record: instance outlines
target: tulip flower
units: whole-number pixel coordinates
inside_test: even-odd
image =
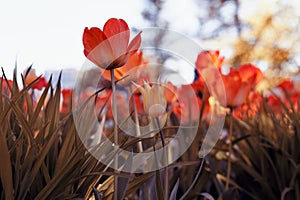
[[[220,57],[220,53],[219,50],[215,50],[217,51],[207,51],[201,52],[198,56],[196,61],[196,65],[197,69],[199,69],[209,67],[221,67],[224,62],[225,57]]]
[[[250,118],[253,117],[258,114],[262,106],[262,103],[263,99],[262,95],[256,92],[251,92],[246,101],[247,102],[240,105],[233,110],[233,116],[237,118],[244,119]]]
[[[163,86],[162,86],[159,84],[153,84],[151,87],[149,83],[145,82],[144,85],[144,87],[142,87],[136,84],[143,97],[143,104],[145,112],[152,117],[158,117],[163,114],[164,114],[166,110],[167,102],[165,96],[165,92]]]
[[[221,74],[222,77],[226,93],[226,98],[227,106],[231,107],[235,107],[240,105],[244,103],[248,97],[250,93],[263,78],[262,72],[259,69],[253,65],[249,64],[245,65],[243,65],[236,69],[231,68],[229,74],[227,75]]]
[[[219,50],[215,50],[217,51],[206,51],[202,52],[199,54],[195,63],[196,68],[195,71],[196,76],[195,79],[196,79],[193,84],[193,87],[196,87],[203,91],[205,84],[211,84],[206,82],[202,76],[213,77],[215,77],[216,73],[222,72],[221,71],[221,67],[225,61],[225,57],[221,56]]]
[[[290,93],[294,91],[294,84],[292,80],[288,79],[286,80],[284,80],[277,85],[277,87],[284,91],[285,92],[286,92]]]
[[[285,79],[287,80],[283,80],[274,88],[273,89],[273,94],[270,94],[267,98],[267,102],[269,106],[273,109],[275,113],[280,113],[283,109],[283,103],[287,108],[291,108],[295,110],[298,110],[299,104],[299,93],[296,91],[294,83],[289,79]]]
[[[171,104],[175,102],[176,102],[177,99],[176,94],[178,90],[178,88],[170,82],[168,82],[166,83],[165,92],[165,96],[167,103]]]
[[[260,82],[264,79],[264,76],[260,69],[255,66],[251,64],[243,64],[245,65],[241,65],[238,69],[238,71],[243,82],[244,81],[248,81],[253,78],[254,78],[253,87],[254,87]]]
[[[71,89],[64,89],[60,92],[62,93],[63,101],[61,107],[61,113],[65,114],[71,111],[72,107],[72,100],[73,90]]]
[[[226,98],[227,106],[234,107],[239,105],[243,103],[246,99],[251,90],[251,83],[243,82],[239,74],[236,70],[231,70],[231,72],[227,75],[223,75],[222,77],[226,93]],[[253,80],[250,81],[253,82]]]
[[[127,24],[123,19],[110,18],[105,24],[102,30],[96,27],[88,28],[86,27],[83,34],[84,53],[86,57],[100,68],[108,70],[118,68],[124,65],[129,57],[137,51],[140,45],[141,41],[141,32],[137,34],[133,40],[129,44],[130,32]]]
[[[199,108],[201,107],[202,101],[198,96],[195,96],[194,90],[193,90],[191,85],[181,85],[181,87],[176,89],[175,92],[174,97],[176,101],[173,100],[172,105],[174,113],[182,123],[190,123],[191,121],[195,121],[199,120],[199,116],[200,112]],[[177,97],[181,98],[179,99],[175,98]]]
[[[114,123],[114,139],[115,149],[118,145],[118,116],[117,107],[115,78],[114,73],[116,68],[122,67],[127,61],[130,56],[137,52],[141,42],[141,32],[129,43],[130,33],[127,23],[121,19],[111,18],[104,24],[103,31],[96,27],[92,27],[91,29],[85,28],[83,35],[84,55],[91,61],[99,67],[106,70],[110,70],[111,77],[112,93],[112,108]],[[115,186],[114,191],[117,191],[118,180],[119,179],[115,178]],[[115,167],[119,166],[118,165],[118,159],[119,158],[115,157],[114,162]]]
[[[47,83],[46,79],[43,77],[38,77],[36,74],[35,69],[29,69],[29,72],[28,70],[24,70],[26,71],[25,76],[25,84],[28,85],[30,84],[37,79],[38,79],[32,86],[31,88],[34,89],[40,90],[45,87],[46,87]]]
[[[3,78],[0,77],[0,86],[1,84],[2,88],[0,88],[2,92],[2,94],[5,94],[10,95],[11,92],[10,91],[9,87],[12,88],[13,82],[12,80],[7,80],[7,81]]]
[[[133,101],[133,99],[136,107],[136,111],[139,115],[143,115],[141,114],[145,113],[142,100],[141,95],[138,91],[138,93],[136,92],[134,92],[132,96],[130,98],[129,102],[129,106],[130,112],[134,112],[134,108]]]

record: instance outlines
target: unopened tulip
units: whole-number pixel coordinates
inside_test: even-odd
[[[145,82],[144,85],[144,87],[140,87],[138,88],[141,93],[143,97],[143,103],[145,112],[152,117],[158,117],[163,114],[165,113],[167,104],[166,100],[165,95],[164,87],[159,84],[153,84],[151,87],[150,84]]]

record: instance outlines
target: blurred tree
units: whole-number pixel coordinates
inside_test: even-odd
[[[146,3],[146,8],[142,13],[142,17],[143,15],[144,19],[148,21],[150,26],[154,26],[165,27],[167,26],[167,22],[161,19],[160,17],[160,13],[162,10],[162,4],[165,2],[162,0],[147,0]]]
[[[154,37],[154,38],[152,42],[155,47],[159,47],[162,41],[164,33],[164,28],[168,28],[168,22],[160,17],[160,13],[162,12],[162,8],[164,1],[162,0],[147,0],[146,3],[146,8],[142,13],[142,15],[147,22],[148,22],[150,27],[159,27],[163,29]],[[161,52],[157,51],[156,54],[159,55],[160,61],[162,64],[167,58],[167,54],[162,54]]]
[[[203,0],[193,1],[197,6],[198,25],[192,24],[187,21],[186,26],[195,26],[198,30],[194,37],[204,42],[204,48],[224,49],[229,50],[231,56],[227,56],[227,64],[236,67],[243,63],[251,62],[267,70],[266,74],[278,76],[285,76],[289,74],[298,72],[300,63],[300,32],[299,28],[300,23],[299,8],[296,8],[291,0],[287,1],[280,0],[274,1],[263,0],[261,1],[255,0],[251,1],[241,0]],[[160,16],[164,11],[166,3],[171,0],[160,1],[162,0],[147,0],[146,7],[142,14],[146,21],[153,26],[165,27],[166,28],[177,21],[168,21]]]

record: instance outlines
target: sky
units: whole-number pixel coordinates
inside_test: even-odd
[[[95,26],[102,28],[106,20],[112,17],[125,19],[129,26],[142,29],[146,26],[141,13],[145,7],[145,0],[132,0],[128,1],[118,0],[101,1],[97,0],[79,1],[66,1],[57,0],[47,1],[29,0],[23,1],[12,0],[8,1],[1,1],[0,6],[0,65],[4,70],[8,77],[11,77],[16,62],[17,60],[18,74],[22,73],[25,68],[32,64],[38,74],[42,74],[46,70],[57,70],[69,68],[73,68],[80,69],[85,60],[83,52],[82,35],[84,28]],[[186,13],[187,8],[181,9],[175,1],[173,5],[168,11],[167,19],[172,20],[172,16],[178,15],[182,16],[180,21],[176,23],[178,27],[170,27],[179,31],[183,24],[187,25],[185,21],[195,16],[193,12]],[[191,6],[194,0],[187,0],[187,5]]]
[[[42,73],[46,70],[52,70],[66,68],[80,68],[85,59],[83,52],[82,38],[82,34],[85,27],[97,26],[101,28],[107,19],[113,17],[126,19],[129,25],[133,24],[137,26],[141,26],[143,22],[140,12],[143,8],[143,1],[139,0],[121,1],[114,0],[104,1],[95,0],[81,1],[61,1],[57,0],[47,1],[30,0],[22,1],[10,0],[12,1],[1,1],[0,6],[0,66],[4,68],[5,72],[9,75],[12,73],[16,59],[18,64],[18,73],[20,73],[27,67],[32,64],[38,73]]]
[[[144,0],[110,0],[106,1],[98,0],[76,0],[72,1],[66,0],[38,1],[40,0],[11,0],[9,1],[0,1],[0,67],[3,67],[6,74],[10,78],[16,62],[17,61],[19,75],[25,68],[32,64],[38,74],[42,74],[46,70],[57,70],[71,68],[80,69],[85,60],[83,52],[82,38],[82,34],[85,27],[89,27],[96,26],[101,28],[107,19],[113,17],[125,19],[130,27],[141,29],[147,27],[141,13],[147,6]],[[191,36],[196,33],[199,27],[197,17],[201,15],[201,9],[195,5],[195,0],[185,0],[184,5],[181,0],[165,0],[164,11],[161,17],[171,22],[169,29]],[[258,10],[258,6],[262,1],[256,0],[251,1],[243,1],[241,12],[245,15],[254,13]],[[300,8],[300,1],[296,0],[288,0],[284,2],[289,2],[294,4]],[[263,0],[268,3],[275,2],[270,0]],[[202,40],[194,40],[198,42]]]

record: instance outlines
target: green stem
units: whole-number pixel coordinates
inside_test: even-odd
[[[117,152],[118,148],[118,128],[117,123],[118,125],[117,116],[116,98],[116,87],[114,79],[114,69],[111,69],[110,71],[111,75],[112,93],[112,107],[113,111],[114,127],[114,149],[116,153],[115,157],[114,158],[114,167],[115,171],[114,182],[114,200],[117,200],[118,182],[118,175],[117,177],[118,171],[118,156]]]

